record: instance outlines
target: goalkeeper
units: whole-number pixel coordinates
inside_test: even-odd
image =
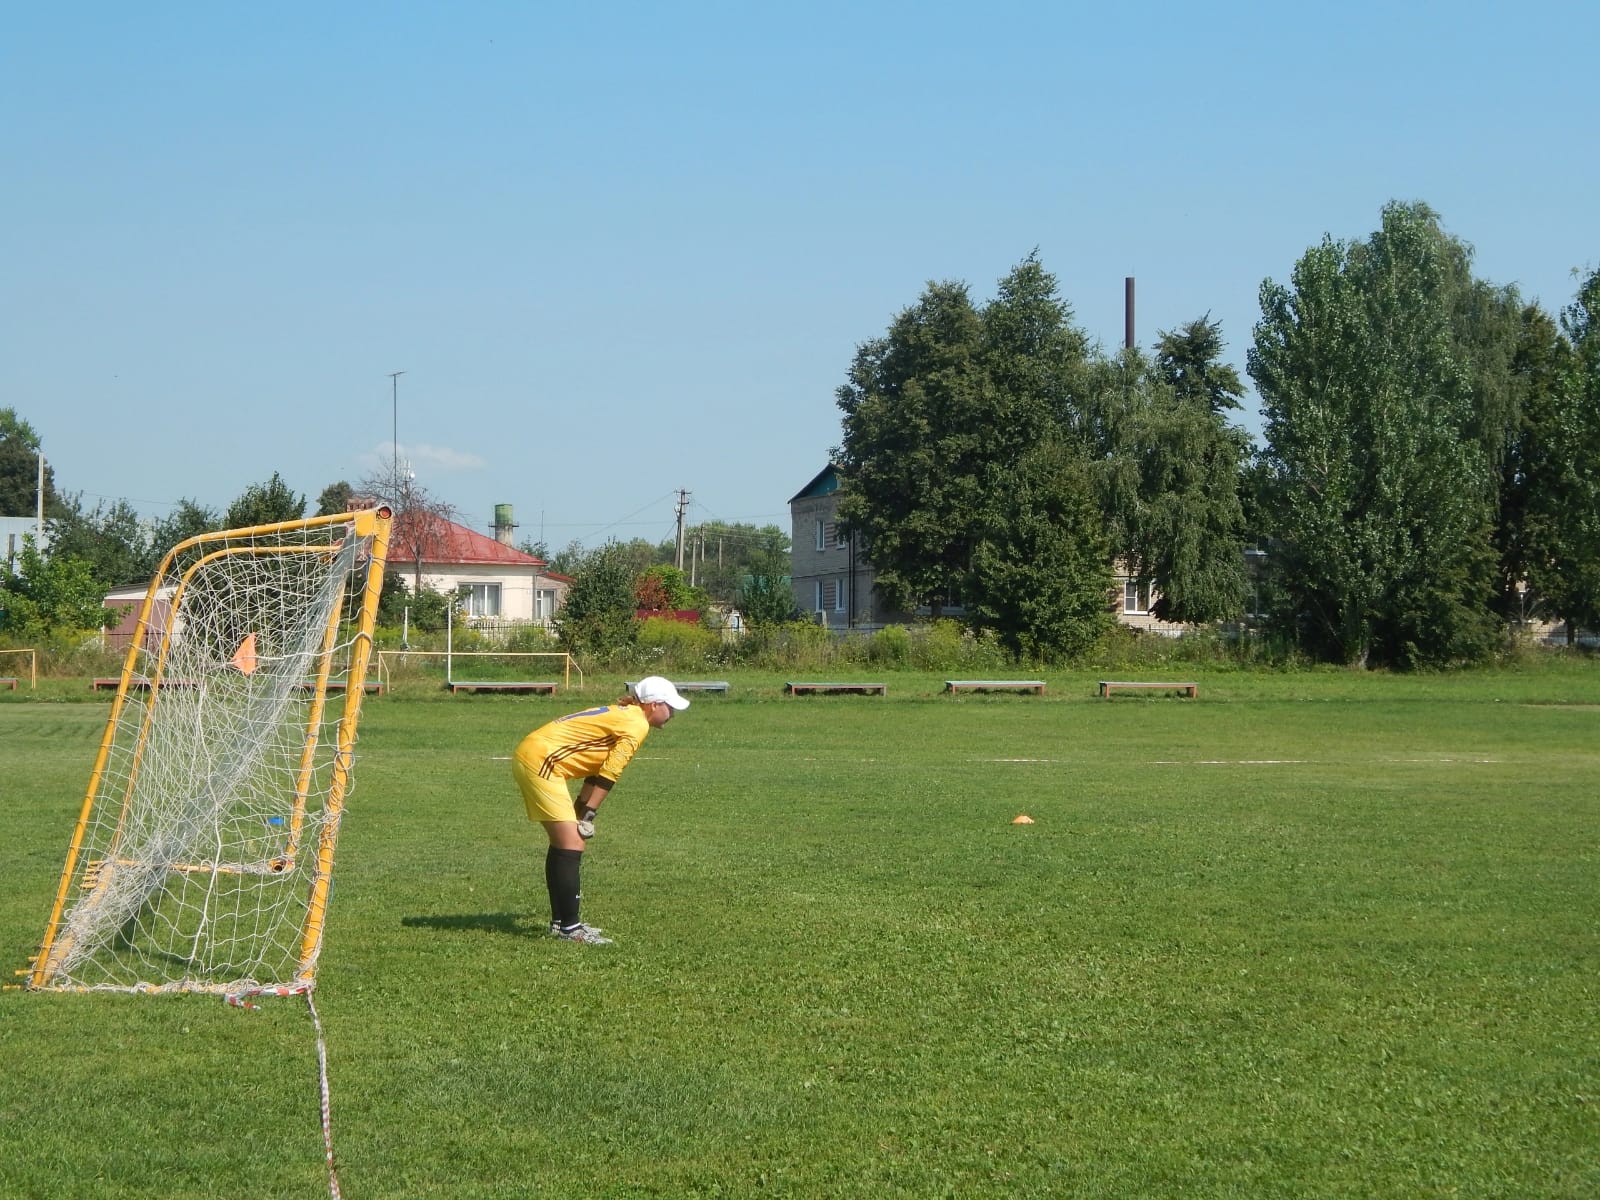
[[[549,839],[544,871],[552,910],[551,933],[564,939],[590,944],[610,944],[611,940],[580,920],[580,871],[585,843],[594,833],[594,818],[610,790],[649,732],[666,724],[675,712],[689,708],[689,703],[665,677],[648,676],[633,686],[632,692],[615,703],[556,718],[527,735],[514,751],[512,769],[530,820],[541,822]],[[575,799],[570,795],[567,780],[583,779]]]

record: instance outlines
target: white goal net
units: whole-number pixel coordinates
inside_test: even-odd
[[[44,988],[230,992],[250,987],[307,987],[313,979],[331,882],[334,846],[350,771],[388,535],[389,513],[382,509],[198,536],[173,549],[149,587],[93,770],[31,985]]]

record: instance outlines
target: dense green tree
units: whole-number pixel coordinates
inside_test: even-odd
[[[1154,358],[1155,376],[1168,385],[1177,399],[1204,405],[1214,414],[1240,408],[1245,389],[1236,369],[1222,361],[1223,341],[1220,321],[1211,321],[1208,314],[1175,330],[1159,332]]]
[[[348,482],[341,480],[327,486],[319,495],[315,516],[339,515],[352,510],[355,494],[354,490]]]
[[[1555,615],[1574,626],[1600,629],[1600,269],[1586,276],[1573,303],[1562,312],[1562,327],[1571,349],[1558,364],[1558,386],[1542,399],[1534,420],[1539,432],[1538,446],[1529,463],[1530,487],[1526,554],[1529,584]]]
[[[788,622],[798,615],[793,596],[789,572],[791,568],[790,538],[773,527],[766,540],[748,560],[749,572],[742,581],[737,598],[737,606],[747,623],[755,628]]]
[[[1131,574],[1155,584],[1154,614],[1165,621],[1200,624],[1237,618],[1245,606],[1244,516],[1240,493],[1241,470],[1250,452],[1245,432],[1228,424],[1223,413],[1237,407],[1244,390],[1235,370],[1221,361],[1221,324],[1201,319],[1160,335],[1149,378],[1128,415],[1116,456],[1128,462],[1126,504],[1120,524],[1127,536],[1121,554]]]
[[[102,502],[86,513],[79,495],[62,498],[60,514],[49,522],[51,556],[61,555],[86,561],[95,580],[105,589],[148,580],[156,565],[152,541],[152,531],[127,502],[119,500],[108,505]]]
[[[736,605],[743,581],[753,573],[753,564],[773,536],[781,537],[787,546],[787,536],[775,525],[760,527],[746,523],[710,521],[687,526],[684,532],[685,548],[685,567],[694,585],[703,590],[713,602]],[[663,564],[676,563],[676,539],[667,539],[656,546],[656,561]]]
[[[1490,610],[1495,565],[1490,547],[1496,481],[1483,442],[1479,386],[1458,315],[1469,251],[1440,230],[1436,216],[1424,205],[1390,204],[1383,211],[1381,228],[1365,242],[1339,243],[1328,237],[1298,260],[1289,287],[1266,281],[1248,367],[1262,399],[1265,435],[1263,509],[1274,537],[1275,578],[1287,609],[1281,614],[1309,650],[1339,661],[1412,667],[1478,659],[1492,647],[1496,631]]]
[[[862,536],[877,573],[877,587],[892,607],[927,603],[937,615],[945,598],[966,594],[979,544],[1007,536],[997,513],[1006,510],[1016,468],[1024,454],[1055,439],[1084,374],[1087,339],[1073,324],[1071,310],[1058,296],[1055,280],[1032,255],[1001,280],[995,299],[981,311],[973,306],[965,284],[931,283],[917,304],[898,315],[885,337],[863,344],[837,397],[843,417],[843,443],[834,456],[841,467],[840,522]],[[989,546],[990,563],[1013,557],[1007,547]],[[1014,643],[1040,639],[1019,629]],[[1005,611],[1016,615],[1027,610],[1010,605]]]
[[[227,528],[241,528],[303,519],[307,502],[304,494],[296,495],[275,471],[269,481],[248,486],[230,506],[224,518]]]
[[[32,535],[25,535],[15,571],[0,562],[0,629],[19,640],[43,640],[97,629],[115,619],[115,614],[103,607],[105,588],[96,581],[89,562],[63,554],[41,555]]]
[[[1521,313],[1520,336],[1512,372],[1520,387],[1520,407],[1499,459],[1499,493],[1494,545],[1499,564],[1497,608],[1503,620],[1518,626],[1539,616],[1548,606],[1529,585],[1535,561],[1544,555],[1553,517],[1559,526],[1560,511],[1547,503],[1559,490],[1561,445],[1558,432],[1563,390],[1569,375],[1571,348],[1554,319],[1536,304],[1528,304]]]
[[[227,528],[221,515],[191,499],[187,498],[179,501],[165,517],[155,522],[151,534],[152,561],[158,564],[168,551],[180,543],[200,534]]]
[[[999,451],[986,445],[988,433],[997,431],[983,359],[983,327],[965,284],[931,283],[917,304],[898,315],[886,336],[862,345],[836,398],[843,413],[843,441],[835,456],[841,467],[839,522],[864,539],[877,572],[877,588],[891,607],[909,607],[924,601],[938,611],[945,598],[963,584],[984,505],[984,477]]]
[[[13,408],[2,408],[0,412],[0,516],[35,516],[39,510],[39,456],[41,448],[40,438],[30,424],[19,417]],[[53,469],[47,461],[44,470],[44,509],[46,518],[58,514],[58,502],[55,490]]]
[[[968,587],[968,606],[974,626],[994,631],[1002,645],[1019,657],[1051,659],[1087,650],[1112,621],[1106,602],[1112,584],[1100,510],[1085,460],[1061,444],[1053,442],[1029,450],[1015,466],[995,504],[988,509],[991,526],[976,544]]]
[[[625,545],[612,541],[586,554],[574,570],[574,581],[553,621],[559,639],[569,652],[604,660],[633,643],[637,627],[634,582],[639,572],[636,555]]]

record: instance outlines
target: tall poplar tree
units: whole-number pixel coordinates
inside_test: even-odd
[[[1585,278],[1574,302],[1562,312],[1561,324],[1571,349],[1561,363],[1558,383],[1534,423],[1539,432],[1539,454],[1530,464],[1529,523],[1526,548],[1529,584],[1555,615],[1569,623],[1569,636],[1577,626],[1600,630],[1600,269]]]
[[[1291,625],[1307,649],[1340,662],[1414,667],[1482,658],[1494,644],[1496,627],[1490,607],[1496,569],[1490,542],[1497,484],[1483,435],[1482,377],[1476,373],[1458,313],[1471,252],[1440,229],[1436,215],[1424,205],[1391,203],[1383,210],[1381,226],[1366,242],[1343,243],[1327,238],[1299,259],[1288,286],[1266,281],[1248,367],[1262,398],[1264,508],[1275,543],[1275,579],[1286,608],[1276,616]]]

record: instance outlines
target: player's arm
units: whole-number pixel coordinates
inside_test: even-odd
[[[600,776],[590,776],[584,780],[574,804],[580,837],[587,840],[595,835],[594,820],[598,809],[608,794],[614,781]]]
[[[604,801],[615,781],[598,775],[586,777],[580,788],[575,803],[576,810],[581,814],[587,811],[597,811]]]

